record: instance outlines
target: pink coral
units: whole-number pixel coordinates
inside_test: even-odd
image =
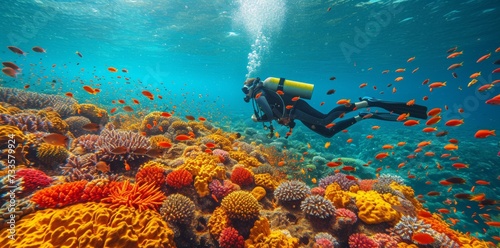
[[[379,180],[373,179],[362,179],[364,180],[360,180],[359,185],[360,189],[364,191],[367,191],[372,190],[373,184],[374,184]]]
[[[379,248],[379,245],[372,239],[363,233],[355,233],[350,236],[348,241],[349,245],[350,248]]]
[[[210,181],[209,187],[210,191],[217,199],[221,199],[223,198],[230,193],[234,191],[239,189],[239,186],[235,184],[228,180],[224,180],[221,184],[221,181],[216,179],[211,182]]]
[[[317,239],[315,242],[314,247],[321,248],[334,248],[334,244],[329,240],[325,238],[320,238],[322,239]]]
[[[226,227],[221,233],[219,239],[219,246],[222,248],[241,248],[245,247],[245,242],[243,237],[239,234],[237,230],[232,227]]]
[[[234,169],[231,175],[231,181],[241,186],[245,186],[249,185],[253,183],[253,177],[252,173],[248,170],[242,167],[238,167]]]
[[[311,189],[311,194],[314,195],[324,196],[325,192],[325,188],[319,187],[315,187]]]
[[[220,162],[224,163],[228,161],[229,161],[230,157],[229,152],[226,151],[221,149],[214,149],[212,152],[213,155],[218,156],[218,157],[224,159]]]
[[[184,169],[180,169],[173,171],[167,175],[166,180],[167,185],[175,189],[179,189],[186,186],[190,185],[193,181],[193,177],[191,173],[188,171]]]
[[[16,177],[21,178],[22,178],[23,182],[23,187],[25,191],[26,192],[30,192],[36,189],[48,186],[53,180],[52,178],[48,176],[42,171],[35,169],[21,169],[16,172]]]
[[[354,224],[357,220],[357,217],[355,213],[350,210],[343,208],[338,208],[335,213],[337,219],[340,224],[345,224],[350,225]]]
[[[389,248],[397,248],[398,246],[398,242],[391,236],[387,234],[383,233],[378,233],[372,236],[373,240],[378,243],[380,247]]]

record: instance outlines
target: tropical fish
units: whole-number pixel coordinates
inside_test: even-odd
[[[110,165],[103,161],[100,161],[96,163],[95,166],[97,170],[103,172],[101,173],[106,173],[110,171]]]
[[[449,66],[447,70],[453,70],[463,66],[463,63],[465,62],[460,62],[462,63],[456,63]]]
[[[7,48],[13,52],[17,54],[24,55],[28,54],[26,53],[20,49],[14,46],[8,46]]]
[[[177,135],[175,139],[175,140],[182,141],[191,140],[192,138],[190,136],[181,134],[182,135]]]
[[[173,145],[168,142],[164,141],[159,141],[158,143],[157,141],[157,146],[163,148],[171,148],[172,146]]]
[[[461,52],[454,52],[447,56],[447,59],[454,58],[455,58],[463,54],[463,51],[459,51]]]
[[[36,46],[32,47],[32,50],[35,52],[42,53],[46,53],[46,50],[39,46]]]
[[[107,70],[113,73],[115,73],[119,70],[117,68],[113,67],[108,67]]]
[[[418,232],[414,232],[412,236],[412,240],[416,243],[422,245],[426,245],[434,243],[435,240],[433,236],[427,233]]]
[[[14,78],[16,77],[18,72],[14,69],[10,67],[4,67],[3,69],[2,67],[2,72],[6,75]]]
[[[387,152],[383,153],[378,153],[375,157],[375,159],[380,160],[381,160],[389,156],[389,153]]]
[[[135,110],[133,108],[127,105],[128,106],[124,106],[123,109],[124,111],[128,112],[132,112]]]
[[[480,57],[476,62],[477,63],[479,63],[487,59],[491,56],[491,52],[487,54]]]
[[[195,119],[195,117],[191,115],[186,115],[185,118],[190,121],[194,121]]]
[[[335,89],[331,89],[327,91],[326,94],[329,95],[334,94],[335,93]]]
[[[94,123],[89,123],[84,125],[83,124],[82,129],[83,129],[87,131],[89,131],[93,132],[97,131],[102,127],[98,124]]]
[[[415,57],[415,56],[410,58],[406,61],[408,62],[410,62],[414,61]]]
[[[459,126],[463,124],[464,122],[464,120],[462,119],[458,120],[460,119],[452,119],[448,121],[444,124],[447,126]]]
[[[419,120],[408,120],[404,122],[403,125],[408,126],[414,126],[419,124]]]
[[[127,147],[121,146],[113,148],[110,152],[113,154],[117,155],[121,155],[127,153],[128,151]]]
[[[20,67],[18,67],[15,63],[7,61],[8,62],[2,62],[2,65],[6,67],[9,67],[17,71],[21,71]]]
[[[53,145],[62,146],[66,147],[68,143],[69,139],[69,138],[61,134],[55,133],[51,133],[47,135],[45,135],[42,139],[47,143]]]
[[[82,58],[84,56],[78,51],[74,52],[80,57]]]
[[[495,130],[478,130],[475,134],[475,138],[485,138],[489,136],[495,136]]]

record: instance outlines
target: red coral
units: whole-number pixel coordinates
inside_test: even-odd
[[[36,203],[43,208],[50,208],[61,207],[77,203],[82,202],[81,197],[88,182],[86,181],[75,181],[77,182],[66,183],[46,188],[36,192],[33,196],[31,200]]]
[[[95,180],[88,183],[83,191],[81,198],[83,202],[87,202],[92,201],[99,202],[100,200],[109,196],[111,192],[111,189],[117,187],[121,187],[123,183],[124,182],[117,182],[113,181],[109,182],[97,180]]]
[[[162,204],[166,197],[153,183],[145,184],[140,185],[136,184],[131,185],[129,181],[125,181],[124,183],[120,184],[116,184],[116,187],[111,188],[109,196],[103,199],[102,198],[102,202],[111,203],[111,208],[116,208],[120,206],[125,206],[137,209],[141,212],[148,209],[153,210],[158,210]]]
[[[219,246],[222,248],[242,248],[245,246],[245,242],[243,237],[239,234],[237,230],[232,227],[226,227],[221,233],[219,239]]]
[[[165,176],[165,170],[162,168],[155,166],[151,166],[139,170],[137,174],[136,175],[136,183],[140,185],[147,183],[155,182],[153,184],[159,188],[161,188],[165,182],[166,177]]]
[[[345,224],[350,225],[354,224],[357,220],[357,217],[355,213],[350,210],[343,208],[338,208],[335,213],[337,220],[340,224]]]
[[[324,196],[325,194],[325,189],[321,187],[315,187],[311,189],[311,194],[313,195],[317,195]]]
[[[231,181],[241,186],[245,186],[249,185],[253,183],[253,177],[252,173],[248,170],[242,167],[238,167],[234,169],[231,175]]]
[[[192,174],[188,171],[184,169],[179,169],[173,171],[167,175],[166,180],[167,185],[173,188],[178,189],[189,185],[193,182],[193,178]]]
[[[373,184],[374,184],[379,180],[373,179],[362,179],[364,180],[360,180],[359,185],[360,189],[364,191],[368,191],[372,190]]]
[[[53,180],[52,178],[48,176],[42,171],[35,169],[21,169],[16,172],[16,177],[19,177],[23,179],[23,181],[22,185],[24,188],[25,192],[30,192],[34,190],[39,188],[48,186]]]
[[[378,248],[379,246],[374,240],[362,233],[355,233],[350,236],[348,241],[349,245],[350,248]]]

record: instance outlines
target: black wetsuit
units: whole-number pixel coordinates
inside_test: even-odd
[[[259,122],[269,122],[273,120],[279,120],[282,118],[290,118],[290,122],[286,125],[292,128],[295,126],[295,119],[300,121],[307,127],[313,131],[325,137],[331,137],[357,122],[354,117],[344,120],[335,123],[334,127],[328,128],[326,126],[344,113],[353,111],[355,107],[353,103],[348,107],[343,105],[332,109],[329,113],[324,114],[315,109],[302,99],[298,99],[297,101],[292,101],[293,96],[286,94],[280,96],[277,92],[267,89],[260,84],[258,84],[253,92],[252,96],[259,108],[264,113],[260,115],[256,112],[255,114]],[[293,105],[292,109],[286,109],[286,105]],[[260,92],[261,94],[256,100],[255,98]]]

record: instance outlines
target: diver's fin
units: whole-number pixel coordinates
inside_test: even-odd
[[[409,113],[410,117],[422,119],[427,119],[427,107],[425,106],[415,104],[413,105],[408,105],[403,102],[398,102],[384,101],[377,99],[368,97],[364,97],[359,100],[364,100],[368,102],[368,107],[378,107],[383,108],[393,113],[398,114]]]
[[[376,113],[372,113],[372,115],[368,118],[373,119],[375,119],[389,121],[397,121],[397,119],[399,116],[399,115],[391,113],[386,113],[378,112]],[[361,117],[361,114],[360,115]]]

